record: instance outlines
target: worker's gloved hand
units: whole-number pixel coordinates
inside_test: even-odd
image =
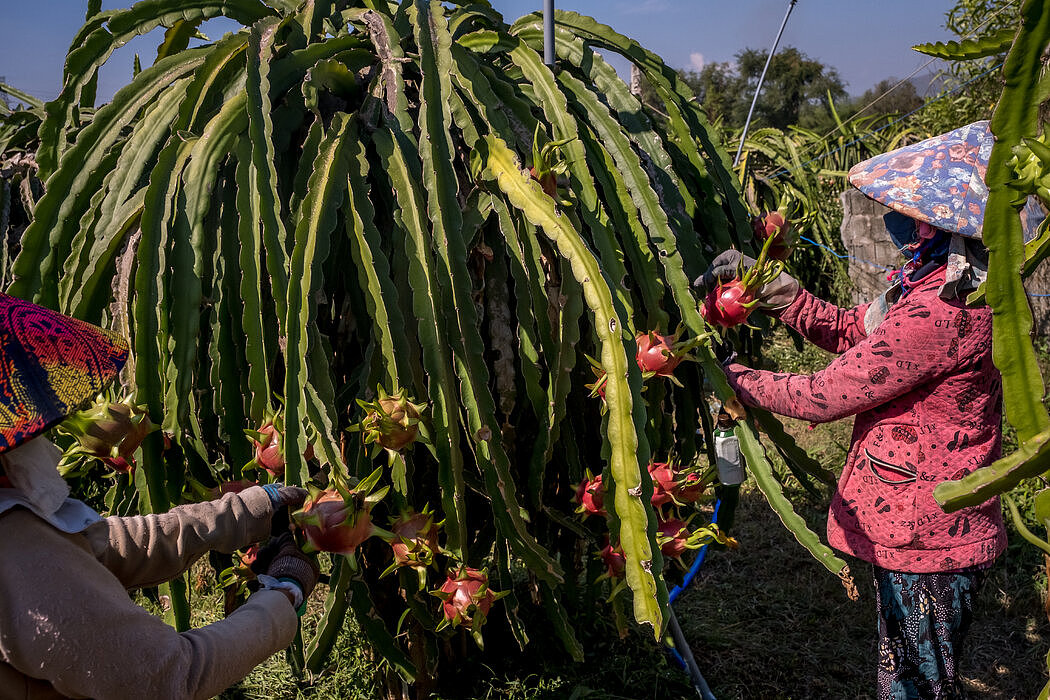
[[[719,281],[735,279],[741,267],[745,270],[753,266],[756,260],[734,249],[730,249],[721,253],[714,259],[706,272],[694,282],[694,286],[701,287],[706,293],[715,288]],[[800,287],[798,281],[786,272],[781,272],[775,279],[758,289],[757,296],[762,307],[769,311],[778,311],[784,309],[797,297]]]
[[[274,538],[267,546],[273,545],[274,554],[266,567],[265,574],[279,581],[285,581],[293,583],[298,586],[301,591],[304,600],[309,597],[318,582],[319,570],[313,559],[302,552],[297,545],[291,533],[284,533],[278,537]]]
[[[714,341],[713,348],[716,358],[723,366],[736,361],[737,354],[733,345],[727,338]]]
[[[304,504],[309,494],[307,490],[299,487],[291,486],[286,486],[279,483],[263,484],[263,488],[267,493],[275,511],[283,507],[288,507],[292,510],[297,510]]]

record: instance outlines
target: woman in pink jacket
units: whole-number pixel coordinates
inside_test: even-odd
[[[1007,546],[998,498],[949,514],[942,511],[932,496],[938,482],[960,478],[1000,457],[1002,383],[991,357],[991,311],[986,307],[968,308],[964,297],[984,279],[987,258],[980,237],[987,191],[983,178],[993,141],[986,122],[980,122],[865,161],[849,171],[850,182],[864,193],[894,210],[885,217],[889,233],[909,258],[890,289],[872,303],[845,310],[812,296],[786,273],[759,291],[764,307],[816,345],[838,355],[827,367],[811,375],[768,372],[732,363],[725,366],[727,378],[743,403],[815,423],[855,416],[851,444],[829,512],[828,535],[832,547],[873,564],[879,623],[878,698],[950,698],[960,693],[955,662],[983,572]],[[734,274],[742,255],[730,250],[716,259],[704,282]]]

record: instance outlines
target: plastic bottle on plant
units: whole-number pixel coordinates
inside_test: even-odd
[[[733,421],[723,412],[719,417],[714,433],[714,449],[719,480],[723,486],[732,486],[741,484],[745,478],[745,473],[738,440],[733,431]]]

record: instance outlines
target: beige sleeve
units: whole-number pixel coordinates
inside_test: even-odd
[[[23,674],[48,682],[60,693],[69,697],[90,697],[99,700],[209,699],[247,675],[260,662],[292,643],[298,620],[286,596],[276,591],[259,591],[227,619],[181,634],[134,603],[119,580],[92,556],[80,535],[62,534],[26,511],[15,511],[0,517],[0,623],[0,657]]]
[[[84,533],[96,557],[108,569],[128,588],[151,586],[170,580],[184,571],[199,557],[212,550],[228,553],[269,537],[272,507],[267,493],[260,487],[253,487],[236,494],[228,494],[219,500],[179,506],[164,514],[127,517],[109,517],[89,527]]]

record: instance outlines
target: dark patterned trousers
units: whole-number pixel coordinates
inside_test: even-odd
[[[945,700],[965,697],[957,674],[956,661],[960,646],[970,624],[977,593],[984,576],[984,570],[971,569],[950,573],[914,574],[890,571],[874,566],[873,571],[875,584],[879,634],[878,665],[878,700]]]

